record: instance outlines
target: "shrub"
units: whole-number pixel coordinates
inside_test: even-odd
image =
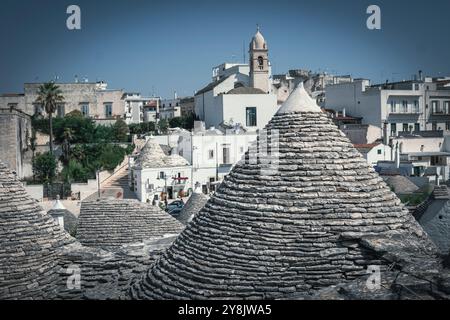
[[[124,120],[120,119],[118,119],[113,126],[114,138],[115,136],[115,141],[120,142],[125,142],[128,140],[129,130],[128,126],[127,125]]]
[[[64,181],[72,183],[73,182],[84,182],[88,180],[90,176],[88,171],[87,169],[83,167],[83,165],[75,160],[70,160],[67,166],[63,169],[62,174]]]
[[[54,178],[56,174],[56,170],[57,164],[56,160],[53,155],[48,152],[42,154],[38,154],[33,160],[32,165],[33,173],[36,179],[44,183],[51,182]]]

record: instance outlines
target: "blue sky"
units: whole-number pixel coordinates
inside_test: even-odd
[[[275,1],[231,0],[226,1],[208,0],[126,0],[109,1],[103,0],[2,0],[0,4],[0,34],[2,41],[0,53],[0,93],[23,91],[23,83],[52,80],[57,74],[62,82],[73,81],[75,75],[88,77],[90,81],[106,80],[111,88],[120,88],[148,95],[154,92],[164,97],[171,97],[175,89],[179,95],[190,95],[210,81],[212,67],[223,62],[242,62],[244,42],[245,51],[258,23],[269,45],[269,56],[275,73],[286,73],[289,69],[302,68],[316,71],[321,70],[371,79],[375,82],[408,79],[420,69],[427,75],[450,75],[449,0],[417,1],[400,0],[378,1],[352,0],[279,0]],[[82,31],[69,31],[66,27],[66,8],[72,4],[80,5],[82,13]],[[381,30],[371,31],[366,28],[366,7],[375,3],[381,7]]]

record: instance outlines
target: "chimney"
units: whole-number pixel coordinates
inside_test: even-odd
[[[347,109],[343,108],[342,113],[342,117],[346,117],[346,110]]]
[[[63,213],[66,209],[63,205],[60,200],[60,196],[58,194],[52,208],[49,213],[57,224],[59,225],[62,230],[64,230],[64,213]]]

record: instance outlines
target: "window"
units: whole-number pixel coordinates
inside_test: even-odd
[[[396,113],[397,111],[396,106],[396,102],[395,100],[391,100],[390,104],[391,108],[391,113]]]
[[[447,121],[445,125],[446,130],[449,131],[450,131],[450,121]]]
[[[88,117],[89,115],[89,104],[82,104],[81,107],[81,112],[83,116]]]
[[[209,150],[208,153],[208,159],[214,159],[214,150]]]
[[[442,113],[441,110],[439,101],[435,101],[437,100],[433,101],[432,102],[432,112],[435,113]]]
[[[61,118],[65,116],[65,108],[64,104],[58,104],[57,107],[56,113],[57,117],[60,117]]]
[[[256,107],[247,107],[246,110],[246,126],[249,127],[253,127],[257,126],[257,112]]]
[[[437,124],[438,123],[434,122],[432,124],[432,129],[433,131],[437,131]]]
[[[397,124],[393,123],[391,125],[391,136],[396,136],[397,130],[396,125]]]
[[[381,155],[382,153],[382,149],[378,149],[377,152],[378,155]]]
[[[403,125],[403,130],[401,131],[406,132],[410,131],[408,129],[408,125],[409,124],[405,123]]]
[[[165,173],[164,172],[160,172],[159,175],[159,179],[165,179]]]
[[[229,164],[230,162],[230,148],[228,147],[224,147],[223,150],[223,164]]]
[[[112,104],[110,103],[108,103],[104,105],[105,109],[105,118],[111,118],[112,116]]]
[[[420,130],[420,124],[419,123],[415,123],[414,126],[414,130],[415,132],[419,132]]]
[[[259,69],[263,69],[264,63],[264,58],[261,56],[259,56],[258,59],[258,63]]]
[[[416,100],[414,102],[414,108],[413,112],[415,113],[419,113],[420,112],[419,109],[419,102],[420,101]]]
[[[42,113],[42,111],[43,109],[41,104],[35,104],[33,105],[34,109],[34,115],[41,115]]]
[[[444,104],[444,113],[449,114],[450,114],[450,101],[445,101]]]
[[[407,113],[408,111],[408,101],[404,100],[403,99],[402,106],[402,111],[403,113]]]

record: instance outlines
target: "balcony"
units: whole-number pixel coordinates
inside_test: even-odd
[[[433,116],[446,116],[446,117],[450,116],[450,110],[447,111],[447,112],[444,110],[433,110],[431,114]]]

